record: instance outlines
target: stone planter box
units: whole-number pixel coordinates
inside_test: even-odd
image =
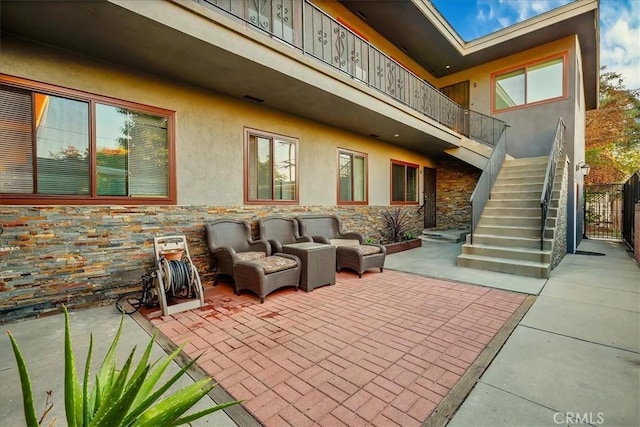
[[[387,255],[392,254],[403,251],[416,248],[422,246],[422,239],[413,239],[394,243],[386,244],[385,245]]]

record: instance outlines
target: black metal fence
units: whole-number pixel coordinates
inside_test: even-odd
[[[640,203],[640,171],[638,171],[623,185],[623,206],[622,235],[623,241],[633,249],[635,242],[635,227],[640,227],[640,224],[635,224],[635,205]]]
[[[592,238],[614,240],[622,240],[623,208],[623,184],[606,184],[602,185],[585,185],[585,210],[584,235],[588,238]]]

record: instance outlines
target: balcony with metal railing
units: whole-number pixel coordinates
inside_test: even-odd
[[[367,86],[376,90],[417,111],[460,134],[491,146],[495,145],[505,128],[505,123],[498,119],[460,106],[424,80],[344,25],[308,1],[303,0],[192,0],[214,10],[231,15],[269,36],[284,42],[293,48],[334,68]]]

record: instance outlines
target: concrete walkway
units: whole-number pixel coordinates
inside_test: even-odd
[[[385,263],[385,268],[409,272],[435,278],[462,282],[535,295],[539,294],[546,283],[546,279],[536,278],[489,271],[479,270],[456,266],[456,258],[461,252],[462,243],[452,243],[432,241],[424,241],[422,247],[388,256]]]
[[[583,424],[618,426],[640,426],[640,270],[621,244],[601,241],[584,240],[578,250],[602,253],[606,256],[567,255],[551,276],[538,298],[477,384],[450,423],[450,427],[471,426],[545,426]]]

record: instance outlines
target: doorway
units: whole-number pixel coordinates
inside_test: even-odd
[[[436,169],[425,167],[423,169],[423,177],[424,183],[423,187],[424,191],[423,195],[424,199],[422,204],[424,219],[424,229],[436,227]]]

